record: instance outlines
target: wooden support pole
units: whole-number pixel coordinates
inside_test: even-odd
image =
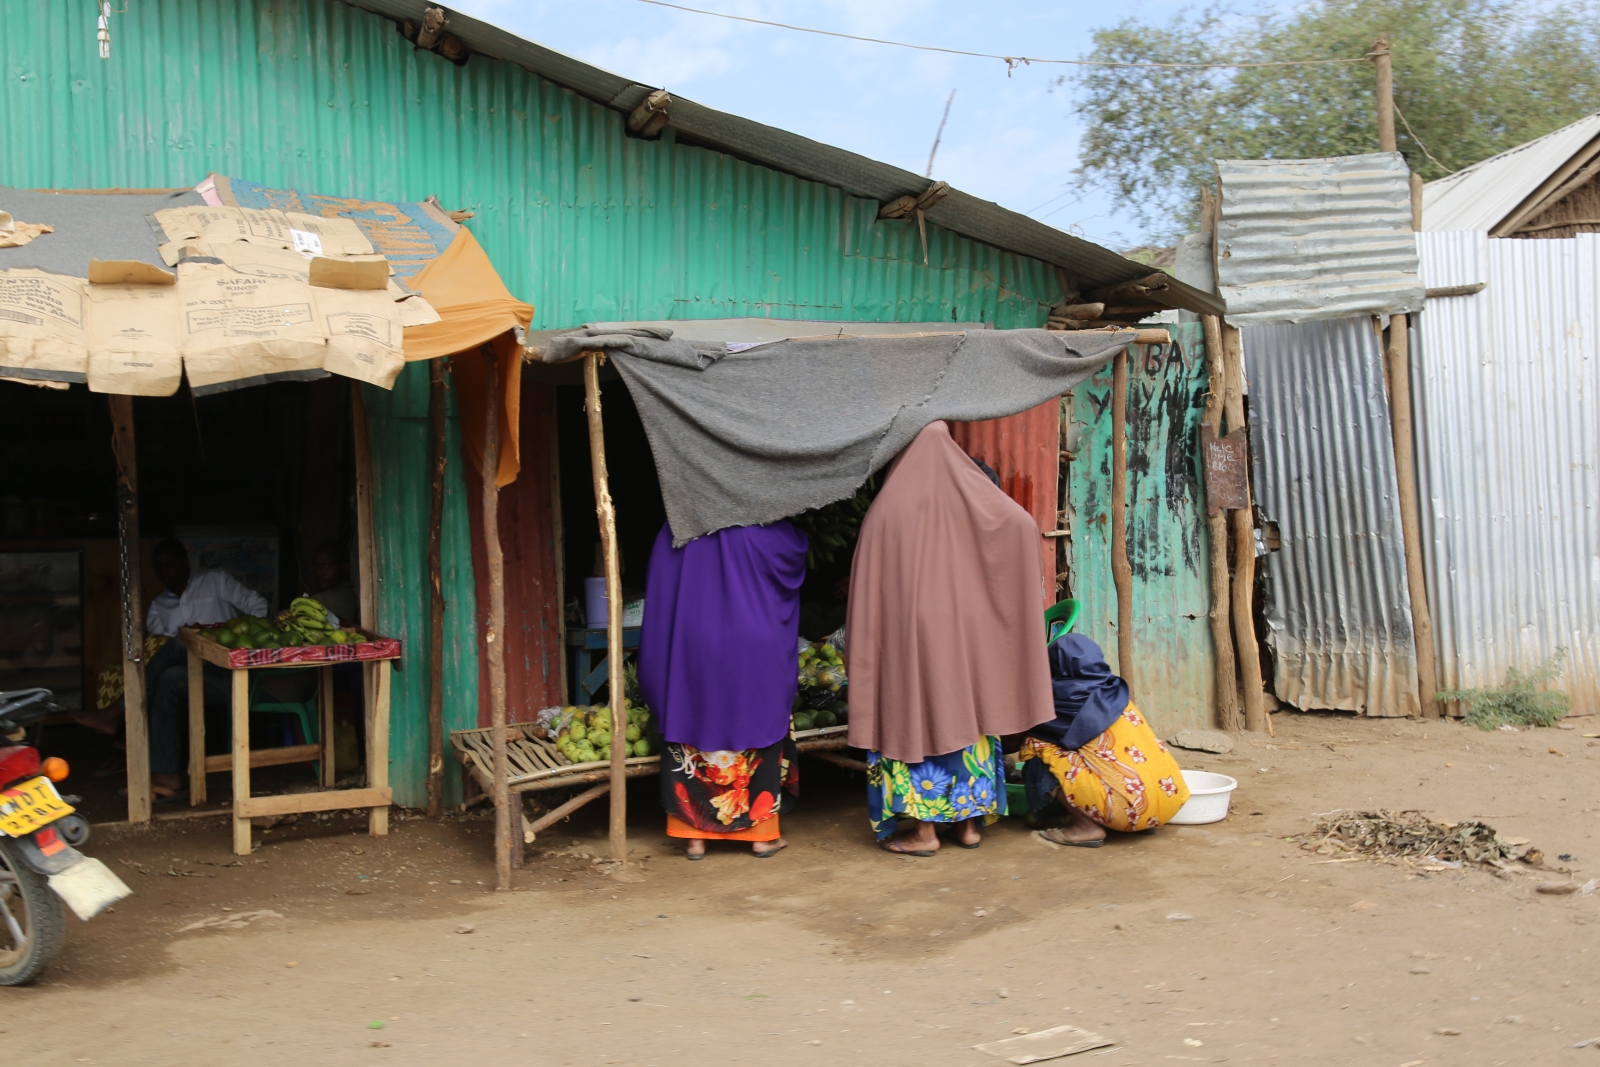
[[[1115,356],[1113,373],[1112,426],[1112,508],[1111,551],[1112,569],[1117,597],[1117,619],[1118,673],[1127,684],[1131,695],[1135,690],[1133,675],[1133,634],[1132,573],[1127,551],[1127,432],[1128,352],[1126,347]]]
[[[1392,55],[1388,35],[1383,35],[1374,43],[1368,54],[1374,61],[1376,72],[1377,117],[1380,151],[1387,152],[1397,151],[1397,144],[1394,120]]]
[[[251,786],[248,712],[249,698],[249,669],[230,671],[230,710],[232,755],[233,817],[232,822],[234,851],[236,855],[249,855],[252,850],[252,825],[249,817],[243,814],[245,804],[250,798]],[[191,652],[191,659],[198,658]]]
[[[206,776],[208,769],[205,750],[204,662],[199,655],[188,653],[187,658],[189,744],[190,751],[189,768],[191,808],[203,805],[207,798]]]
[[[318,693],[318,705],[321,723],[321,784],[325,790],[333,788],[337,780],[337,751],[335,721],[335,699],[333,669],[331,665],[317,671]]]
[[[1429,719],[1443,714],[1434,696],[1436,689],[1433,630],[1421,552],[1420,511],[1416,483],[1409,358],[1408,315],[1402,313],[1391,317],[1387,355],[1390,412],[1408,589],[1411,605],[1421,713]],[[1380,151],[1397,151],[1394,121],[1393,75],[1389,41],[1386,35],[1377,39],[1370,52],[1376,66],[1376,96]],[[1420,229],[1421,215],[1420,183],[1412,182],[1413,229]]]
[[[445,360],[429,360],[432,475],[428,554],[430,623],[429,628],[428,774],[427,781],[428,818],[437,819],[442,816],[444,764],[443,712],[444,617],[445,605],[442,589],[442,532],[447,454],[446,445],[446,427]]]
[[[500,384],[497,369],[497,358],[491,346],[481,348],[486,368],[486,395],[482,469],[482,514],[490,602],[485,640],[490,690],[491,734],[493,749],[493,802],[495,810],[495,860],[497,889],[511,889],[512,849],[506,723],[505,671],[503,637],[505,610],[503,554],[498,531],[498,473],[500,449]]]
[[[1231,630],[1228,514],[1224,508],[1212,510],[1208,499],[1207,519],[1210,566],[1210,598],[1209,621],[1214,648],[1215,692],[1218,727],[1228,731],[1244,730],[1245,725],[1237,689],[1237,664]],[[1217,316],[1202,316],[1209,386],[1202,422],[1218,436],[1222,436],[1224,402],[1228,378],[1225,367],[1220,321]]]
[[[612,860],[625,864],[627,857],[626,826],[626,777],[624,740],[627,723],[623,705],[624,675],[622,633],[622,600],[614,508],[609,489],[598,373],[601,352],[585,353],[584,376],[594,490],[604,559],[607,595],[609,696],[613,722],[610,776],[610,847]]]
[[[352,425],[356,485],[358,589],[360,625],[370,631],[379,632],[378,594],[373,487],[374,475],[369,428],[360,381],[351,381]]]
[[[1240,669],[1245,728],[1251,731],[1272,733],[1272,726],[1265,707],[1264,687],[1254,623],[1255,543],[1252,514],[1249,504],[1247,479],[1246,507],[1230,512],[1234,556],[1234,574],[1232,590],[1232,616],[1236,654]],[[1246,426],[1243,393],[1242,341],[1238,329],[1224,323],[1220,328],[1226,377],[1224,408],[1229,433]]]
[[[109,399],[114,452],[118,469],[117,490],[122,609],[122,629],[128,819],[130,823],[149,822],[152,808],[147,715],[145,700],[144,622],[142,613],[140,541],[135,427],[131,396],[111,395]]]
[[[589,802],[609,792],[612,787],[610,782],[603,782],[571,798],[562,804],[531,822],[525,821],[523,836],[524,844],[531,844],[536,834],[564,819]]]
[[[386,836],[388,831],[390,729],[392,661],[381,660],[372,663],[367,675],[372,696],[370,703],[371,713],[367,721],[367,788],[385,794],[383,801],[370,808],[369,815],[369,835],[376,837]]]
[[[1423,718],[1437,718],[1443,713],[1435,698],[1437,687],[1433,629],[1421,547],[1420,513],[1416,482],[1409,359],[1408,315],[1398,314],[1391,318],[1387,356],[1392,432],[1408,588],[1411,606],[1419,695]]]

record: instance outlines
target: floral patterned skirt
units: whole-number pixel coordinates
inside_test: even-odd
[[[798,752],[792,737],[763,748],[739,751],[703,751],[686,744],[666,743],[661,762],[662,803],[668,815],[668,834],[674,837],[724,836],[737,840],[768,840],[777,838],[777,814],[794,806],[799,790]]]
[[[1038,813],[1058,789],[1071,805],[1108,829],[1126,832],[1151,829],[1168,821],[1190,797],[1179,766],[1136,707],[1130,703],[1122,716],[1097,738],[1073,752],[1029,736],[1020,751],[1030,808]]]
[[[896,818],[907,817],[929,822],[952,823],[978,817],[990,823],[1007,813],[1003,758],[999,738],[987,735],[970,747],[909,765],[874,751],[868,753],[868,814],[879,840],[890,837],[896,830]]]

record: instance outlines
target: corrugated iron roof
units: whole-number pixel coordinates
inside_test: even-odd
[[[1423,192],[1422,230],[1427,231],[1493,231],[1510,216],[1552,176],[1600,135],[1600,113],[1595,114],[1425,185]]]
[[[931,186],[928,178],[830,145],[674,96],[667,112],[677,140],[710,148],[789,174],[837,187],[852,195],[886,203],[904,195],[919,196]],[[1074,286],[1084,292],[1148,276],[1151,270],[1110,250],[1003,207],[953,188],[926,212],[927,219],[955,233],[1063,268]],[[447,29],[475,52],[512,63],[624,114],[631,114],[656,88],[612,73],[449,9]],[[397,20],[421,22],[428,0],[348,0],[353,6]],[[1181,308],[1220,315],[1222,307],[1217,297],[1175,281],[1169,283]]]
[[[1217,279],[1229,322],[1237,326],[1275,324],[1419,310],[1423,296],[1411,217],[1409,171],[1399,153],[1372,154],[1299,160],[1218,160],[1220,215],[1217,231]]]

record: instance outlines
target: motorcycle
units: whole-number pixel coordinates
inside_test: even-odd
[[[27,726],[55,710],[50,689],[28,689],[0,693],[0,986],[23,985],[33,980],[60,952],[66,935],[63,902],[84,922],[132,892],[105,864],[78,851],[91,834],[88,822],[55,787],[69,775],[68,762],[55,756],[41,760],[36,748],[23,744]]]

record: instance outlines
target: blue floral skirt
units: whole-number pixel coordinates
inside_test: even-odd
[[[970,747],[908,765],[871,750],[868,755],[868,814],[879,840],[893,836],[898,818],[913,818],[927,822],[954,823],[977,817],[989,824],[1007,813],[1003,757],[998,736],[985,736]]]

